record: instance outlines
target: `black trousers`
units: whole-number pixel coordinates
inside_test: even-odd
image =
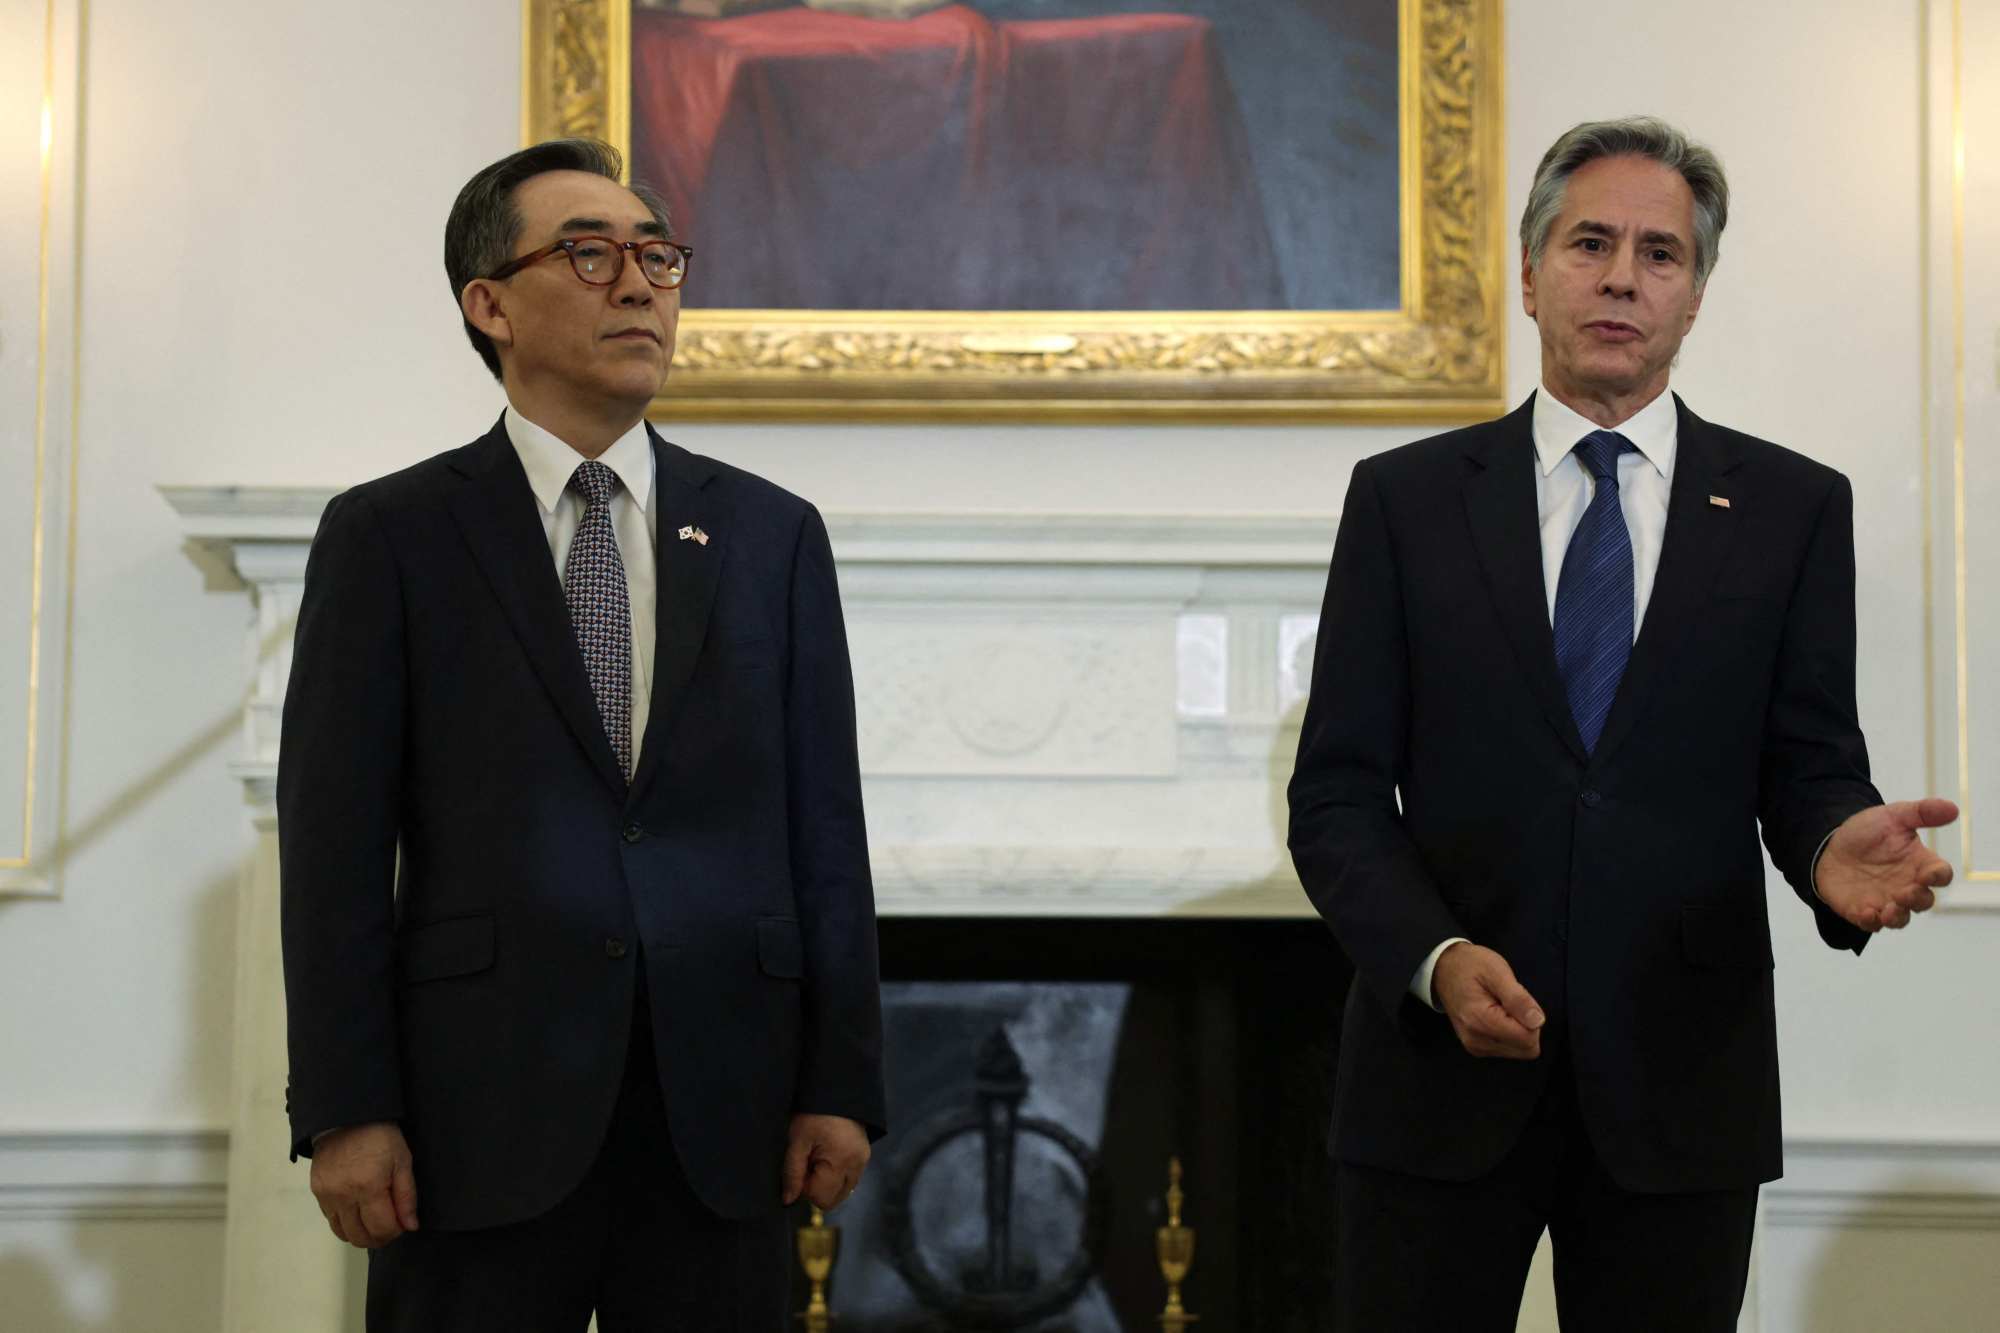
[[[1520,1144],[1488,1177],[1464,1183],[1429,1180],[1342,1162],[1337,1171],[1336,1305],[1341,1333],[1513,1333],[1533,1252],[1545,1227],[1551,1234],[1558,1315],[1565,1333],[1733,1333],[1745,1290],[1756,1209],[1757,1187],[1707,1193],[1645,1194],[1624,1190],[1605,1172],[1578,1114],[1573,1073],[1562,1054],[1544,1051],[1554,1062],[1547,1092]]]
[[[503,1227],[457,1232],[419,1229],[370,1254],[366,1327],[370,1333],[583,1333],[594,1310],[600,1333],[776,1333],[787,1326],[790,1262],[787,1222],[774,1196],[770,1215],[739,1223],[718,1218],[694,1195],[680,1167],[669,1133],[657,1069],[642,970],[628,1062],[617,1108],[598,1158],[577,1188],[551,1211],[528,1221]]]

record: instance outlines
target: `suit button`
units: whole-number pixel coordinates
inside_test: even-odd
[[[624,958],[628,951],[628,945],[622,938],[612,937],[606,939],[604,947],[607,957],[614,960]]]
[[[1580,802],[1587,807],[1594,808],[1599,806],[1602,798],[1595,789],[1584,789],[1580,795]]]
[[[645,831],[637,823],[629,823],[622,829],[622,837],[626,843],[636,843],[644,837]]]

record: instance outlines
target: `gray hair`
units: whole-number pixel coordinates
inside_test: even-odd
[[[1603,157],[1642,156],[1677,171],[1689,186],[1694,198],[1694,280],[1699,292],[1719,258],[1719,241],[1728,217],[1728,186],[1721,163],[1714,153],[1665,121],[1647,115],[1578,125],[1561,136],[1542,158],[1535,175],[1521,221],[1520,240],[1533,266],[1539,270],[1550,232],[1564,205],[1569,178],[1585,164]]]
[[[508,261],[519,238],[522,220],[515,202],[517,187],[533,177],[553,171],[580,171],[619,181],[623,166],[621,155],[610,145],[597,140],[574,138],[543,142],[518,151],[482,169],[461,189],[448,216],[444,241],[444,261],[455,305],[470,282],[494,272]],[[469,340],[496,379],[501,379],[501,366],[495,344],[468,321],[463,322]],[[629,187],[661,226],[672,235],[665,202],[649,188],[634,183]]]

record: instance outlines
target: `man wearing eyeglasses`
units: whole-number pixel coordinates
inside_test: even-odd
[[[507,410],[480,440],[342,494],[325,511],[307,569],[285,711],[278,788],[294,1154],[312,1156],[312,1189],[335,1237],[369,1251],[369,1330],[567,1330],[738,1329],[783,1328],[789,1268],[783,1206],[802,1196],[829,1210],[849,1196],[885,1123],[875,927],[858,777],[851,677],[828,538],[814,507],[758,478],[665,442],[643,417],[668,372],[691,249],[674,241],[657,198],[619,184],[619,156],[603,144],[572,139],[533,146],[486,168],[462,190],[446,224],[445,263],[469,339],[506,391]]]

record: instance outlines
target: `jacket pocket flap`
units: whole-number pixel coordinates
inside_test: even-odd
[[[802,943],[797,920],[789,918],[760,918],[756,922],[758,956],[761,968],[768,975],[779,978],[802,979],[804,974]]]
[[[1683,950],[1688,963],[1700,969],[1772,969],[1774,963],[1767,922],[1760,911],[1738,909],[1733,906],[1683,906],[1681,916]]]
[[[475,973],[491,967],[494,961],[494,920],[489,913],[433,921],[406,930],[398,944],[400,981],[409,984]]]

